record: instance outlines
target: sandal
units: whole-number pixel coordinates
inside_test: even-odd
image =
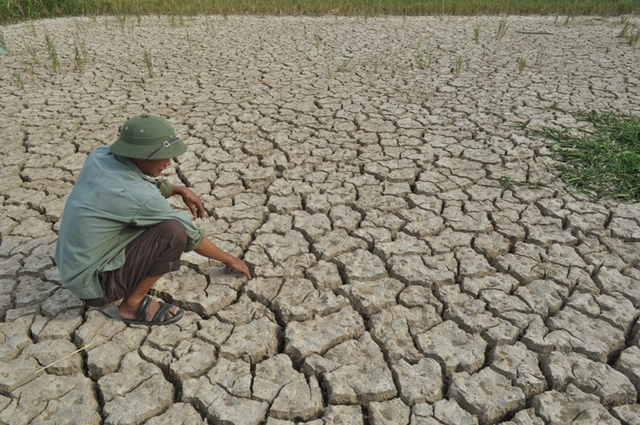
[[[152,318],[150,322],[146,320],[149,307],[151,304],[151,297],[147,295],[141,303],[137,311],[135,319],[121,319],[126,323],[132,325],[165,325],[174,323],[181,319],[184,314],[184,310],[180,309],[175,315],[171,316],[169,309],[175,305],[159,301],[159,309]]]

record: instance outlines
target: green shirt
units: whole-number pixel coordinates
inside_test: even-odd
[[[172,185],[165,181],[160,181],[145,175],[131,159],[113,155],[107,146],[100,146],[89,155],[66,202],[59,231],[55,255],[55,260],[60,272],[63,285],[81,299],[90,299],[104,297],[98,278],[99,273],[118,269],[125,264],[125,247],[148,228],[168,219],[177,219],[184,225],[188,238],[186,250],[196,249],[204,238],[204,230],[195,226],[185,212],[174,211],[165,197],[171,196]]]

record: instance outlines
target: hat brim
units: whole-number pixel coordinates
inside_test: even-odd
[[[150,145],[136,145],[128,143],[121,138],[118,138],[110,147],[110,152],[116,155],[133,159],[140,159],[144,160],[156,150],[160,146],[156,144]],[[154,155],[150,160],[160,160],[178,157],[187,151],[188,147],[182,140],[178,140]]]

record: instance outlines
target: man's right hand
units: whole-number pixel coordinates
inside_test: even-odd
[[[232,269],[245,275],[249,280],[253,278],[252,277],[250,271],[248,267],[244,261],[238,258],[234,257],[233,256],[230,262],[224,264],[228,267]]]
[[[223,263],[229,268],[244,274],[248,279],[252,279],[252,277],[249,269],[245,262],[238,258],[233,256],[222,250],[214,244],[208,238],[204,238],[200,245],[194,250],[199,254],[206,257]]]

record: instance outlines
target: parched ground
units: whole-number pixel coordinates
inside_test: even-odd
[[[343,17],[122,17],[36,21],[1,27],[11,53],[0,57],[0,339],[0,423],[13,424],[395,424],[640,424],[640,334],[637,319],[640,306],[640,205],[588,200],[562,183],[543,140],[527,137],[522,125],[589,130],[570,113],[586,108],[640,113],[640,50],[621,38],[622,18],[486,17],[347,18]],[[64,201],[88,153],[97,146],[112,143],[126,118],[146,112],[161,115],[173,122],[190,147],[167,176],[201,194],[210,215],[199,223],[219,246],[245,259],[256,277],[250,281],[192,253],[183,255],[184,268],[159,282],[153,294],[188,310],[179,324],[164,327],[126,326],[112,308],[88,310],[61,285],[52,258]],[[56,49],[59,65],[56,73],[46,47],[46,33]],[[504,37],[497,35],[502,18],[507,26]]]

